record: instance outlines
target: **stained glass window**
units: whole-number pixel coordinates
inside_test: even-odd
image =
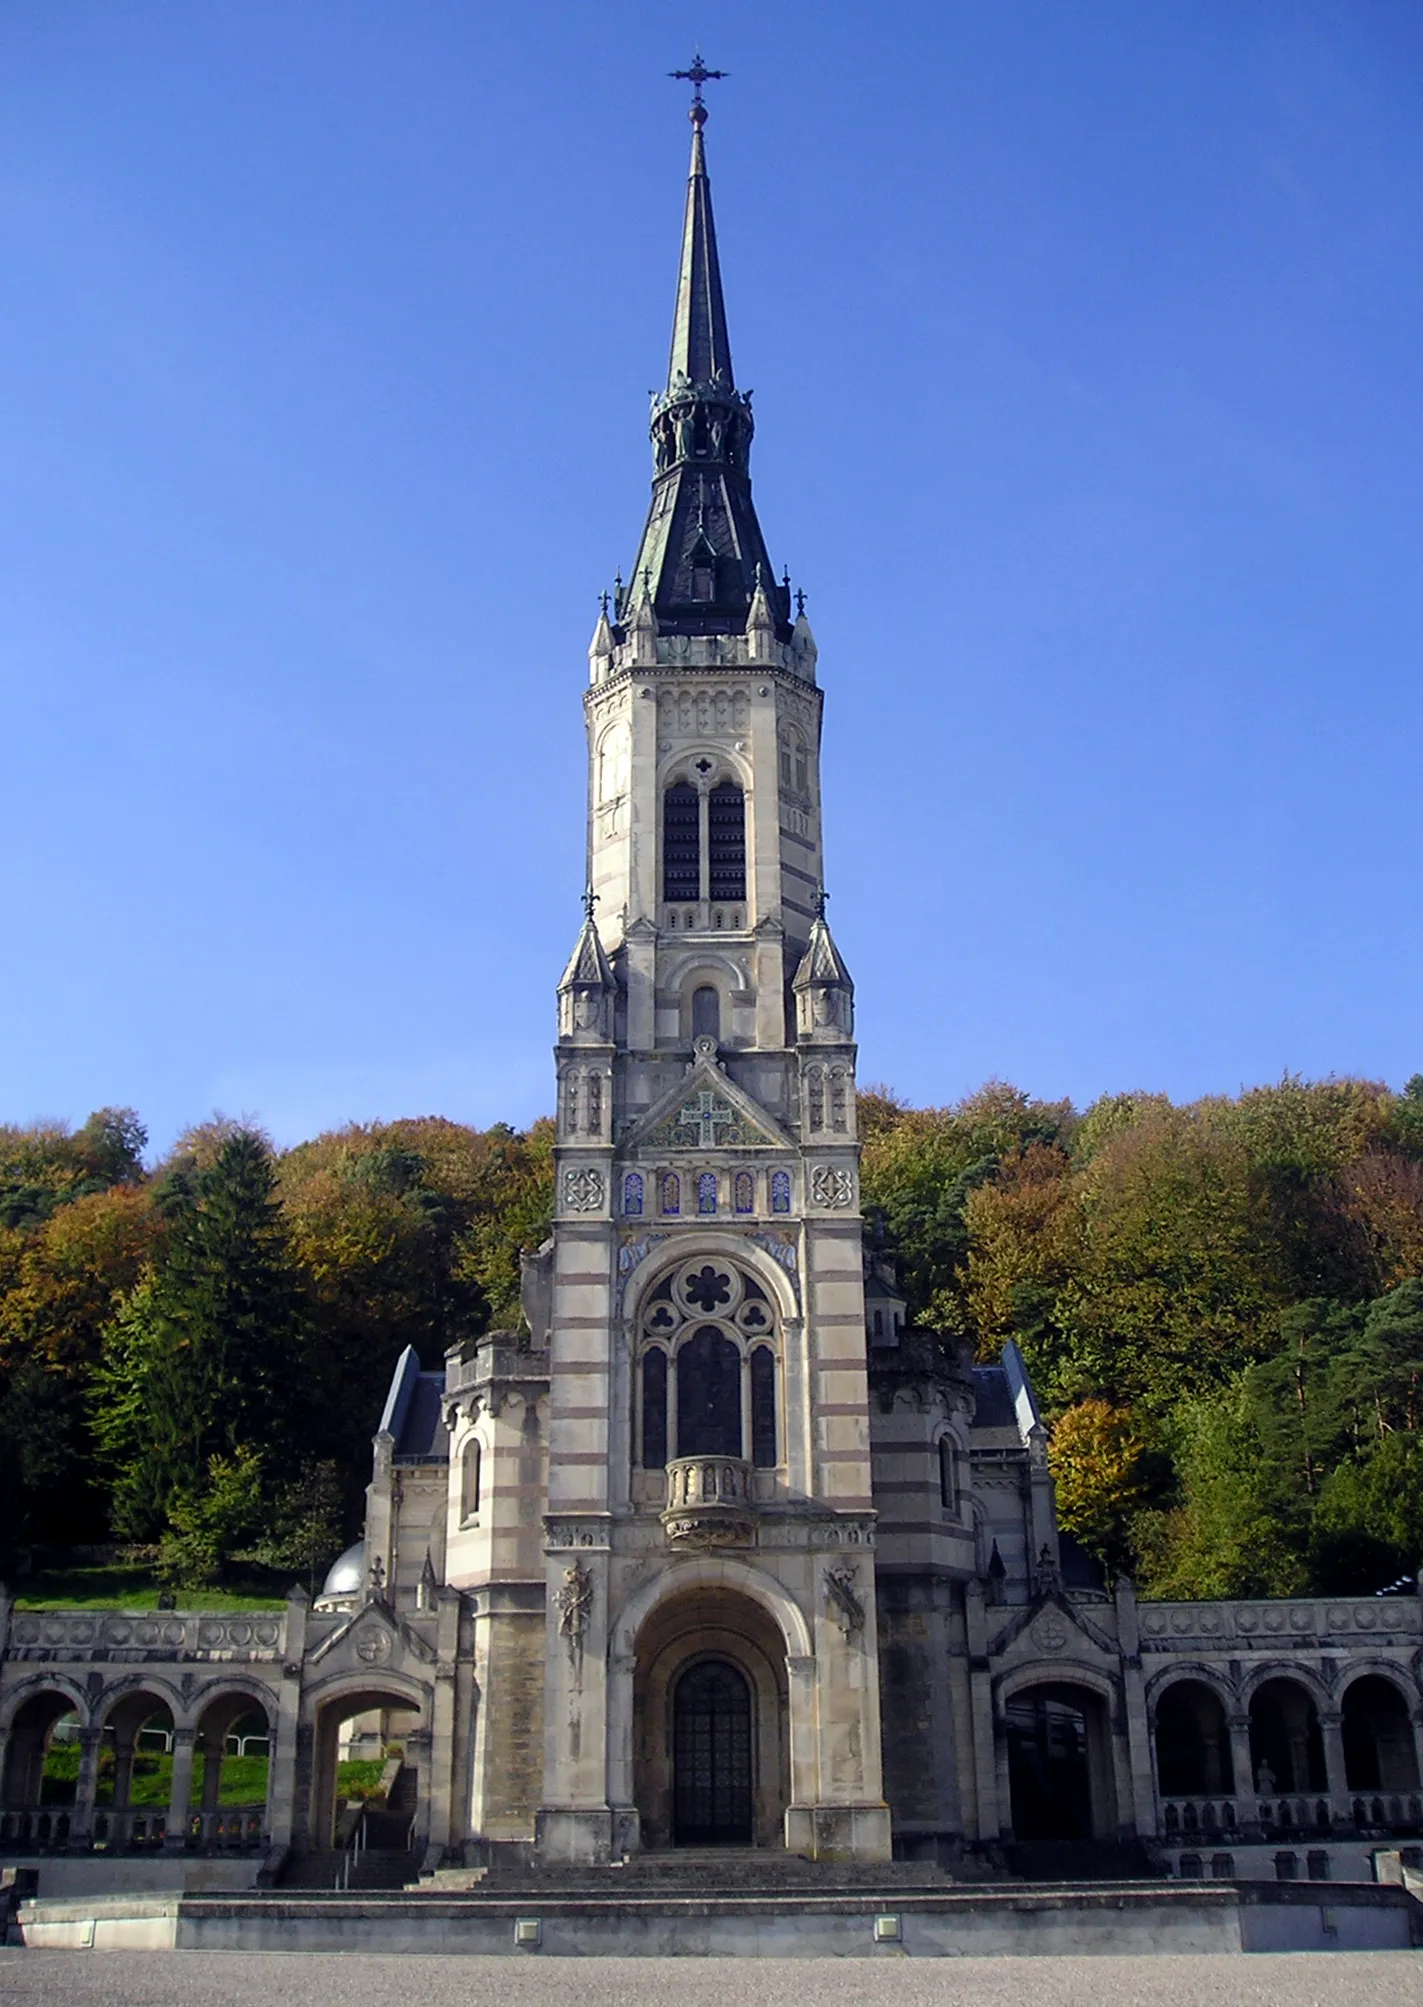
[[[773,1467],[777,1462],[777,1440],[774,1354],[768,1346],[758,1345],[752,1351],[750,1361],[752,1460],[757,1467]]]
[[[754,1179],[750,1172],[743,1171],[735,1174],[734,1183],[734,1211],[739,1214],[748,1214],[754,1211]]]
[[[698,1176],[697,1187],[698,1213],[703,1215],[716,1214],[718,1202],[717,1179],[715,1173],[705,1172]]]
[[[773,1213],[786,1214],[791,1211],[791,1185],[789,1172],[776,1170],[771,1177],[771,1209]]]
[[[667,1354],[659,1349],[650,1349],[644,1356],[642,1364],[642,1464],[645,1469],[664,1469],[667,1459]]]
[[[642,1216],[644,1205],[644,1183],[642,1175],[638,1173],[630,1173],[625,1176],[623,1196],[623,1211],[626,1216]]]
[[[680,1213],[680,1179],[676,1173],[669,1172],[663,1174],[660,1184],[660,1208],[663,1215],[676,1215]]]
[[[713,1326],[701,1326],[678,1351],[676,1362],[677,1392],[677,1452],[679,1457],[702,1455],[742,1456],[741,1402],[741,1357],[736,1345]]]

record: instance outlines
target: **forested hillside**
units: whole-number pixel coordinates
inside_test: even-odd
[[[1130,1570],[1148,1595],[1374,1590],[1423,1559],[1423,1075],[1398,1095],[1372,1083],[1295,1081],[1180,1107],[1154,1095],[1108,1096],[1083,1113],[994,1084],[950,1109],[912,1110],[881,1090],[862,1096],[867,1233],[898,1256],[917,1319],[970,1337],[986,1356],[1012,1336],[1025,1351],[1049,1419],[1063,1521],[1114,1570]],[[0,1129],[0,1571],[32,1547],[122,1541],[157,1546],[163,1573],[184,1584],[216,1580],[232,1555],[310,1570],[350,1537],[369,1467],[369,1441],[395,1356],[409,1342],[432,1367],[454,1339],[518,1319],[518,1253],[545,1233],[551,1196],[552,1125],[479,1131],[434,1118],[343,1129],[277,1155],[259,1135],[220,1121],[197,1128],[155,1169],[145,1169],[143,1127],[131,1112],[104,1110],[75,1133],[52,1126]]]

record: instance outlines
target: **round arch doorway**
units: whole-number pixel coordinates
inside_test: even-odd
[[[754,1836],[751,1688],[744,1674],[727,1659],[707,1658],[695,1662],[678,1677],[673,1698],[673,1779],[674,1843],[679,1846],[750,1846]]]

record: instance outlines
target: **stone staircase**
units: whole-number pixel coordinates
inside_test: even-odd
[[[430,1891],[480,1893],[503,1899],[521,1897],[567,1900],[754,1895],[845,1894],[880,1891],[933,1892],[953,1887],[953,1877],[932,1862],[867,1863],[816,1861],[770,1848],[688,1848],[635,1854],[622,1864],[599,1867],[498,1862],[489,1868],[444,1868],[423,1876],[417,1886]]]

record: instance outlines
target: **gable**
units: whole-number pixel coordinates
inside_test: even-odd
[[[706,1151],[732,1148],[785,1149],[794,1147],[774,1119],[728,1079],[723,1070],[713,1062],[699,1061],[677,1087],[655,1104],[627,1140],[628,1151]]]

